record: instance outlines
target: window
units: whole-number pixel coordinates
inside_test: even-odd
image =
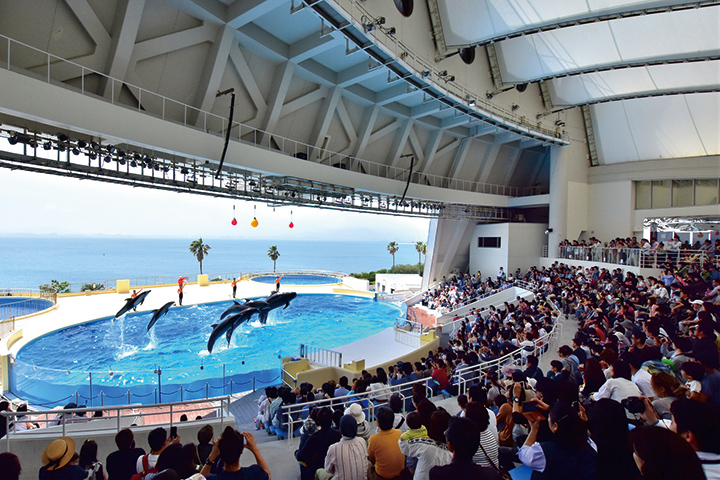
[[[671,191],[672,181],[668,180],[662,181],[652,181],[652,208],[656,208],[671,207]]]
[[[636,202],[635,209],[651,209],[651,191],[652,181],[637,181],[636,184]]]
[[[718,203],[718,179],[703,179],[701,180],[695,180],[695,205],[714,205]]]
[[[677,207],[692,206],[693,184],[693,180],[672,180],[672,206]]]
[[[478,248],[501,248],[501,237],[478,237]]]

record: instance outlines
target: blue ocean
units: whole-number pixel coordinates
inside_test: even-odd
[[[192,239],[133,238],[41,236],[31,237],[0,237],[0,288],[28,288],[37,289],[39,285],[55,280],[73,283],[96,283],[123,278],[191,275],[199,273],[198,262],[188,249]],[[242,240],[203,238],[204,243],[210,245],[211,249],[203,262],[203,272],[212,275],[273,271],[273,263],[266,254],[270,246],[276,245],[280,255],[277,264],[277,271],[321,270],[351,273],[372,271],[392,267],[392,257],[387,250],[387,242],[308,241],[280,240]],[[395,259],[396,264],[418,264],[418,255],[414,245],[400,243]]]

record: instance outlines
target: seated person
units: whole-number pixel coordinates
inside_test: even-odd
[[[446,434],[447,447],[453,454],[452,462],[448,465],[434,467],[429,470],[429,480],[451,480],[468,479],[501,480],[501,476],[495,469],[488,467],[482,467],[473,463],[473,456],[479,447],[480,439],[480,433],[476,425],[469,419],[454,417],[449,420],[449,424]]]
[[[215,445],[200,473],[209,480],[269,480],[270,472],[269,467],[258,448],[253,435],[249,432],[237,432],[233,427],[227,426]],[[253,454],[257,463],[246,467],[241,467],[239,461],[245,447]],[[219,457],[223,463],[223,469],[216,474],[210,474],[211,467]]]

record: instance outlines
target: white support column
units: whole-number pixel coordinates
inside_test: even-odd
[[[387,160],[391,166],[396,167],[404,149],[413,126],[413,119],[407,118],[402,121],[402,125],[397,133],[392,147],[389,152]]]
[[[353,151],[353,156],[361,158],[362,157],[371,137],[374,126],[380,109],[379,105],[376,104],[366,109],[360,129],[358,133],[358,138],[354,146],[351,151]]]
[[[201,111],[210,111],[215,101],[222,77],[227,66],[229,56],[234,40],[234,29],[226,25],[218,30],[216,38],[206,60],[196,94],[195,104]],[[196,126],[200,126],[203,120],[200,114],[195,122]]]
[[[463,138],[456,152],[454,160],[449,171],[448,176],[451,180],[455,178],[461,170],[465,162],[470,148],[472,144],[472,138]]]
[[[268,107],[265,113],[265,117],[261,128],[266,132],[272,132],[277,124],[289,87],[295,68],[295,64],[291,62],[287,62],[277,67],[275,73],[270,96],[267,102]],[[259,135],[259,142],[262,143],[264,133]]]
[[[550,256],[554,256],[556,248],[560,241],[567,239],[573,240],[577,239],[581,232],[588,229],[587,221],[588,213],[588,171],[587,148],[584,143],[574,142],[564,147],[550,147],[550,195],[549,226],[553,231],[549,234],[548,245]]]

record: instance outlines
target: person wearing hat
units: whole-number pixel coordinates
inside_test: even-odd
[[[68,437],[62,437],[51,442],[45,449],[42,455],[42,462],[43,466],[39,472],[39,480],[82,480],[87,476],[87,472],[83,468],[78,465],[78,456],[75,450],[75,443],[73,439]]]
[[[367,421],[364,413],[359,403],[354,403],[349,405],[344,412],[344,415],[349,415],[353,417],[356,421],[357,425],[357,430],[356,434],[360,437],[367,441],[372,434],[372,432]]]
[[[358,425],[357,420],[353,415],[347,414],[340,419],[339,428],[342,437],[340,441],[329,446],[325,461],[324,468],[316,471],[316,480],[327,480],[331,478],[335,480],[365,480],[367,476],[368,463],[367,456],[367,443],[362,437],[358,436]]]

